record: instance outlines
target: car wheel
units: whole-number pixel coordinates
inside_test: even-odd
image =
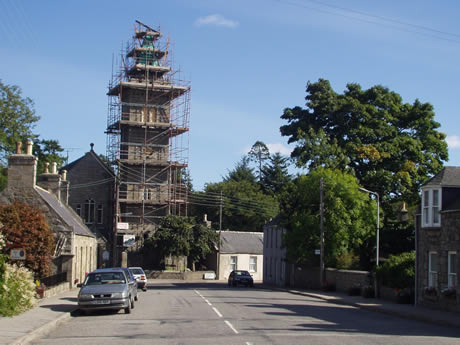
[[[250,282],[249,287],[253,288],[255,286],[253,285],[255,284],[251,283]]]
[[[134,301],[136,299],[132,298],[131,299],[131,309],[134,309],[135,306]]]
[[[138,298],[137,293],[134,299],[134,301],[138,301]]]
[[[235,281],[233,281],[232,286],[235,287],[237,286],[237,282]]]
[[[124,310],[125,314],[130,314],[131,312],[131,301],[128,302],[128,308],[127,306]]]
[[[147,288],[145,287],[142,289],[145,293],[147,290]]]

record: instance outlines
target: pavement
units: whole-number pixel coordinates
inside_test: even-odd
[[[71,318],[73,314],[77,309],[77,299],[78,289],[73,289],[55,296],[40,300],[35,307],[22,314],[12,317],[0,317],[0,345],[22,345],[29,344],[36,339],[44,336],[61,323]],[[295,294],[320,299],[330,303],[349,305],[359,308],[370,310],[409,319],[445,326],[460,328],[460,313],[449,312],[430,309],[420,306],[416,306],[404,304],[398,304],[388,301],[372,298],[366,298],[359,296],[352,296],[339,292],[321,292],[314,290],[302,290],[279,288],[268,286],[257,286],[255,287],[284,291]]]

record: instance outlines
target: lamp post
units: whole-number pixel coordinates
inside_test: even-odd
[[[376,192],[370,191],[364,188],[360,187],[358,187],[359,191],[374,195],[376,196],[377,200],[377,220],[376,239],[376,266],[379,266],[379,194]]]

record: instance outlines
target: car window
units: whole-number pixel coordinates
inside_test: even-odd
[[[142,269],[130,269],[130,270],[133,274],[140,275],[144,275],[144,273]]]
[[[85,283],[85,285],[92,285],[113,284],[117,284],[126,283],[125,277],[124,276],[122,272],[106,272],[102,273],[92,273],[87,276]]]

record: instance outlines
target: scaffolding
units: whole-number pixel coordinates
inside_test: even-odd
[[[183,169],[188,166],[188,139],[190,108],[190,83],[180,79],[180,71],[172,69],[172,58],[169,39],[165,40],[160,32],[136,20],[133,37],[120,52],[120,61],[111,63],[119,66],[119,70],[113,73],[108,89],[107,146],[107,156],[117,173],[116,224],[121,222],[130,224],[126,231],[118,229],[118,233],[134,234],[141,240],[150,232],[157,228],[159,219],[166,215],[187,215],[187,201],[188,197],[187,182],[183,180]]]

